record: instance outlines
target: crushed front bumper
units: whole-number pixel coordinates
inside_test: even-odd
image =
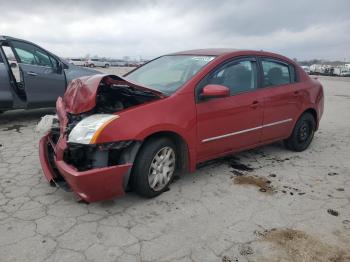
[[[124,176],[130,172],[133,163],[128,163],[120,165],[97,168],[85,171],[78,171],[74,166],[70,165],[63,161],[63,152],[66,146],[65,141],[60,141],[55,145],[50,138],[50,134],[46,134],[40,141],[39,146],[39,154],[41,166],[45,176],[49,182],[53,182],[57,179],[59,179],[59,175],[62,176],[72,190],[81,198],[88,202],[92,202],[99,201],[121,196],[125,194],[124,187]]]

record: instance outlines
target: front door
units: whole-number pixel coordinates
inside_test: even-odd
[[[66,83],[64,71],[60,67],[59,61],[44,50],[34,45],[25,42],[17,41],[11,41],[10,44],[17,59],[18,63],[21,81],[25,91],[28,107],[37,107],[54,106],[58,97],[64,94]]]
[[[234,151],[238,151],[259,143],[261,136],[261,127],[263,119],[263,109],[262,92],[257,89],[257,63],[255,58],[244,58],[226,63],[207,76],[198,86],[196,92],[198,97],[203,87],[208,84],[218,84],[226,86],[230,89],[230,96],[223,98],[213,98],[209,100],[202,100],[198,99],[196,107],[197,113],[197,150],[198,162],[204,161]]]

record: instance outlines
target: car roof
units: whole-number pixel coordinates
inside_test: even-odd
[[[49,51],[32,42],[26,40],[13,37],[2,35],[0,35],[0,42],[3,41],[11,40],[15,40],[26,43],[33,45],[41,49],[44,49],[46,52],[54,57],[55,57],[60,60],[63,60],[60,57]]]
[[[209,48],[207,49],[199,49],[189,50],[172,53],[169,55],[200,55],[217,56],[232,53],[240,51],[243,51],[239,49],[225,48]]]
[[[215,56],[220,57],[229,55],[230,56],[251,55],[258,55],[270,57],[284,60],[290,62],[290,63],[295,64],[292,60],[287,57],[284,56],[276,53],[259,50],[240,49],[226,48],[210,48],[206,49],[198,49],[183,51],[172,53],[167,55],[198,55],[211,56]]]
[[[29,42],[29,41],[24,40],[8,36],[4,35],[0,35],[0,41],[13,40],[18,40],[22,41]]]

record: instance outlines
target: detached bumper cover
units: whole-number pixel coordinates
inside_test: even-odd
[[[124,195],[125,194],[123,184],[124,175],[128,173],[133,164],[129,163],[121,165],[93,169],[86,171],[79,172],[76,168],[54,157],[54,163],[55,167],[50,163],[48,150],[49,140],[49,135],[46,135],[40,140],[39,149],[40,162],[45,176],[49,182],[55,181],[56,175],[54,168],[58,170],[60,174],[65,180],[73,191],[81,198],[88,202],[92,202],[104,200]]]

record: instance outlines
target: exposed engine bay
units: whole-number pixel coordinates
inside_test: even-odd
[[[96,98],[96,102],[95,113],[114,113],[123,110],[127,108],[148,102],[160,98],[151,92],[137,89],[124,84],[107,84],[101,81]]]
[[[67,113],[68,121],[65,134],[69,135],[73,128],[81,121],[85,118],[94,114],[113,114],[131,107],[135,106],[155,100],[160,99],[160,96],[150,91],[131,86],[125,81],[118,79],[114,79],[110,76],[102,79],[97,88],[95,105],[93,109],[82,113],[77,114]],[[136,141],[121,141],[119,142],[96,145],[86,145],[70,143],[64,153],[64,158],[65,162],[74,166],[80,171],[126,163],[135,157],[136,153],[136,149],[140,146],[140,142]],[[53,140],[58,140],[59,134],[59,128],[51,131]]]
[[[76,124],[86,117],[95,114],[111,114],[127,109],[127,108],[135,106],[155,100],[160,99],[159,95],[157,95],[149,91],[145,90],[138,89],[127,84],[122,81],[114,81],[109,77],[102,80],[99,85],[97,90],[95,106],[92,110],[82,113],[78,114],[74,114],[68,113],[68,125],[66,130],[68,134],[69,134]]]

